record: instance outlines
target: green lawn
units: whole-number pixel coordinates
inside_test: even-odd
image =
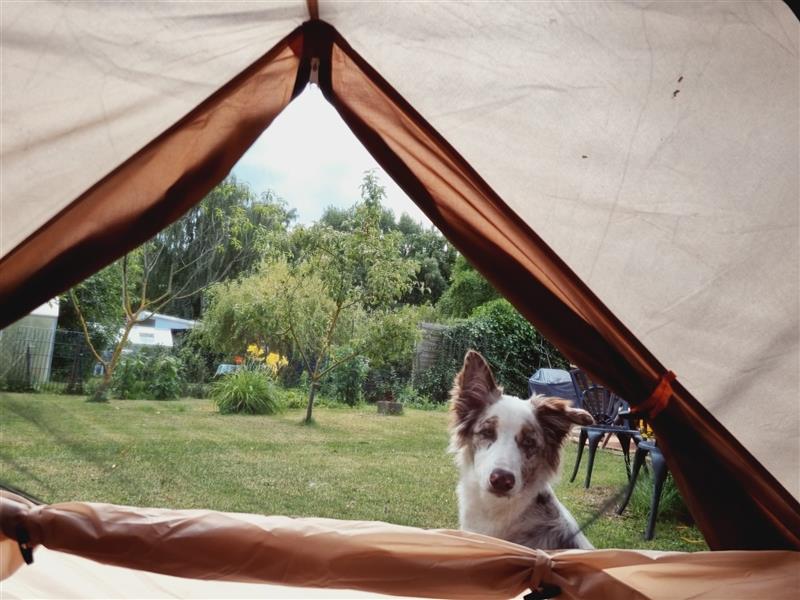
[[[48,503],[69,500],[100,501],[128,505],[215,509],[225,511],[374,520],[431,528],[457,528],[456,470],[447,452],[446,413],[409,410],[403,417],[378,417],[371,406],[360,409],[315,409],[316,425],[301,426],[302,411],[295,410],[276,416],[220,416],[210,402],[205,400],[157,401],[112,401],[107,404],[91,404],[78,397],[0,393],[1,480],[28,492]],[[642,540],[646,516],[646,488],[639,506],[630,507],[622,518],[612,514],[600,518],[586,533],[596,546],[695,551],[707,549],[697,528],[660,518],[653,543]],[[600,452],[595,466],[592,489],[584,490],[580,482],[561,481],[556,494],[582,523],[625,483],[623,460],[617,453]],[[574,462],[575,446],[571,443],[565,450],[564,470],[568,475]]]

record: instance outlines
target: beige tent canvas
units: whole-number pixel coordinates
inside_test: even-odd
[[[715,550],[800,550],[800,438],[798,184],[800,101],[797,19],[784,3],[410,3],[289,2],[2,4],[2,179],[0,193],[0,327],[9,323],[118,257],[176,219],[215,185],[283,108],[310,82],[315,83],[374,157],[468,259],[569,357],[649,416],[679,487],[710,547]],[[14,523],[33,529],[32,541],[113,564],[157,571],[154,559],[121,561],[101,539],[82,539],[78,525],[65,540],[66,519],[92,510],[114,540],[113,511],[80,504],[77,510],[19,508]],[[539,583],[544,562],[536,553],[512,559],[492,546],[490,562],[502,570],[514,563]],[[400,593],[400,588],[331,575],[307,584]],[[176,573],[206,578],[236,570],[192,569],[185,560]],[[4,532],[17,538],[6,517],[16,501],[4,502]],[[411,565],[443,564],[430,557],[409,565],[408,577],[421,576]],[[143,544],[132,516],[123,528]],[[624,565],[591,553],[585,562]],[[520,591],[515,574],[504,595]],[[491,547],[466,535],[459,543]],[[688,566],[706,560],[682,554]],[[744,554],[740,566],[760,555]],[[282,583],[270,572],[262,580]],[[485,577],[504,578],[490,569]]]

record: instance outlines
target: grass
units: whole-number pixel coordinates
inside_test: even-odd
[[[128,400],[89,405],[80,397],[0,393],[0,479],[48,502],[79,500],[151,506],[384,521],[427,528],[457,528],[456,471],[447,453],[446,412],[407,410],[403,417],[378,417],[373,406],[351,409],[316,408],[314,428],[301,426],[303,410],[290,410],[274,416],[219,415],[209,400],[152,401]],[[653,542],[643,541],[647,506],[642,511],[631,506],[621,518],[612,514],[601,517],[586,533],[596,546],[694,551],[707,549],[698,530],[672,519],[659,519]],[[599,451],[589,491],[582,488],[583,469],[573,484],[563,478],[555,491],[580,522],[585,521],[626,483],[623,463],[619,454]],[[563,458],[565,473],[574,465],[575,445],[568,445]]]

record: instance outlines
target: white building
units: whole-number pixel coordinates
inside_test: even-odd
[[[196,321],[153,312],[148,318],[133,326],[129,336],[129,342],[132,347],[158,346],[165,347],[173,347],[176,333],[191,329],[196,325]]]
[[[40,306],[24,317],[0,332],[0,375],[10,380],[23,380],[29,383],[41,383],[49,381],[59,312],[59,299],[57,297]]]

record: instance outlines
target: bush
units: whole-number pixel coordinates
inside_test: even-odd
[[[213,384],[211,396],[221,414],[232,414],[236,413],[253,414],[275,414],[281,406],[279,392],[277,387],[264,370],[256,369],[241,369],[225,376],[219,381]]]
[[[181,375],[184,380],[196,384],[208,383],[214,375],[218,364],[225,362],[223,353],[213,351],[206,347],[200,329],[192,330],[177,338],[178,347],[175,353],[181,363]]]
[[[145,364],[144,357],[138,353],[122,356],[112,374],[111,390],[114,396],[119,399],[139,399],[145,397]]]
[[[390,366],[379,369],[373,369],[369,371],[368,376],[363,387],[366,401],[372,403],[379,401],[385,400],[395,395],[398,389],[402,386],[401,379],[394,368]]]
[[[363,401],[362,387],[369,371],[369,362],[364,356],[355,356],[355,357],[333,369],[325,379],[322,386],[322,392],[333,399],[349,406],[356,406]],[[336,361],[352,353],[352,349],[348,346],[336,347],[331,354],[330,361]]]
[[[436,308],[446,317],[467,318],[475,308],[494,299],[499,298],[499,294],[494,288],[463,256],[459,255],[454,264],[451,284],[440,298]]]
[[[282,405],[283,407],[289,409],[299,409],[307,407],[308,393],[307,389],[295,388],[281,389]]]
[[[180,371],[180,361],[175,357],[162,350],[142,350],[122,357],[114,370],[111,387],[114,397],[121,399],[145,399],[166,400],[177,399],[180,394],[183,383]]]
[[[86,381],[83,385],[83,392],[90,397],[94,397],[102,385],[103,381],[102,377],[92,377]],[[108,391],[107,389],[102,397],[107,400]]]
[[[446,401],[455,375],[461,367],[466,350],[473,349],[479,351],[491,365],[497,380],[509,394],[525,398],[528,394],[528,379],[537,368],[544,366],[556,368],[566,368],[569,362],[505,299],[497,299],[484,304],[475,309],[469,319],[460,321],[444,331],[437,361],[431,368],[416,374],[414,384],[419,393],[438,402]]]
[[[147,382],[146,387],[147,394],[152,398],[158,400],[171,400],[179,397],[182,386],[182,381],[180,373],[180,361],[175,357],[167,355],[162,355],[155,358],[150,365],[149,373],[150,377]]]
[[[190,383],[185,385],[183,395],[190,398],[203,399],[208,398],[210,394],[210,387],[208,384],[198,383]]]

